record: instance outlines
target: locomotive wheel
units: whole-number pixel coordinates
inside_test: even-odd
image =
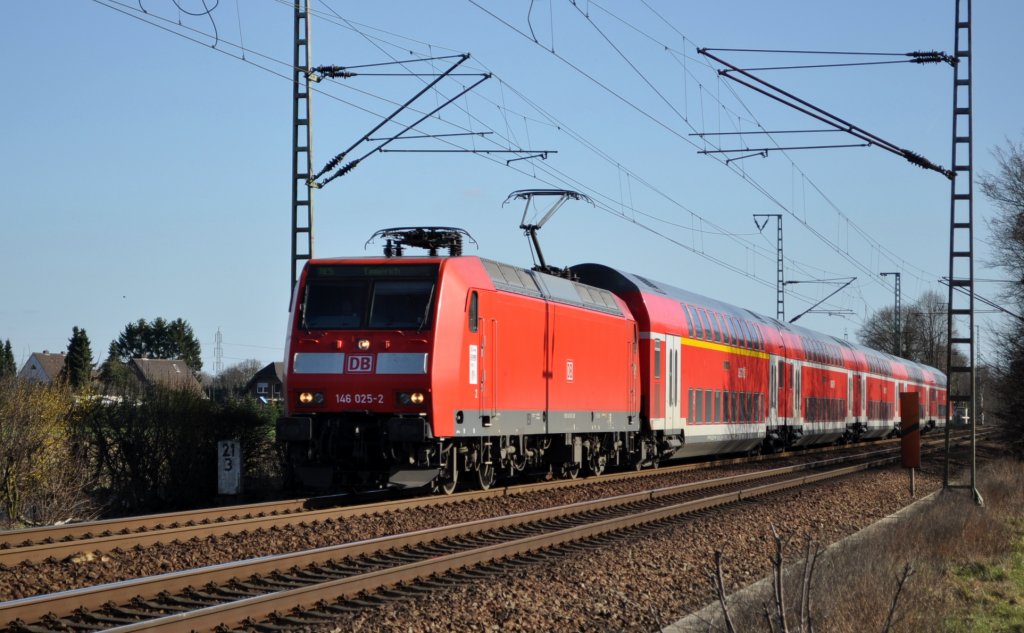
[[[496,482],[496,474],[493,463],[486,464],[482,463],[477,467],[477,473],[478,483],[481,490],[488,490]]]
[[[440,492],[446,495],[450,495],[455,491],[458,481],[458,468],[455,447],[453,446],[445,451],[447,455],[446,465],[441,470],[432,487],[434,492]]]
[[[608,457],[604,450],[604,446],[599,436],[594,436],[591,441],[587,459],[588,466],[591,473],[596,476],[603,474],[607,465]]]
[[[452,495],[457,486],[457,475],[447,479],[442,479],[437,482],[434,487],[434,491],[443,493],[445,495]]]

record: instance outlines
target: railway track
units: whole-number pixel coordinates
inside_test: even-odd
[[[111,629],[122,631],[208,630],[217,627],[231,627],[297,609],[293,615],[276,617],[262,629],[295,628],[328,622],[339,613],[372,607],[381,599],[430,591],[440,583],[458,583],[545,555],[554,555],[579,547],[665,524],[690,515],[843,476],[898,461],[898,454],[865,456],[830,460],[667,487],[313,550],[247,560],[0,603],[0,622],[12,622],[8,631],[66,631]],[[383,590],[371,598],[360,597]]]
[[[0,565],[10,567],[26,562],[38,562],[53,558],[59,560],[84,552],[99,552],[152,546],[157,544],[271,529],[298,524],[469,502],[490,498],[526,494],[619,481],[660,478],[678,473],[708,468],[807,457],[842,450],[836,447],[824,447],[805,451],[679,465],[650,470],[613,473],[594,478],[548,481],[513,485],[482,491],[467,491],[450,495],[398,499],[344,506],[342,497],[321,497],[189,511],[0,532]],[[891,445],[899,440],[886,440],[854,447],[855,452],[892,451]]]

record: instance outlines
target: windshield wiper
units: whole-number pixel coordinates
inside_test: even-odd
[[[436,283],[432,284],[422,319],[417,330],[417,334],[421,333],[426,324],[429,317],[432,300],[436,287]]]

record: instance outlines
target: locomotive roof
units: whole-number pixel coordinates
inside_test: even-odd
[[[586,263],[572,266],[571,270],[586,282],[619,294],[636,293],[661,297],[682,303],[710,308],[722,314],[755,321],[763,326],[810,340],[822,341],[862,353],[866,358],[901,364],[911,372],[915,371],[931,375],[938,385],[946,386],[946,376],[938,369],[865,346],[789,323],[782,322],[774,318],[712,298],[628,272],[615,269],[602,264]]]
[[[478,261],[496,289],[517,294],[525,295],[615,315],[632,317],[625,305],[610,290],[534,270],[530,270],[477,256],[432,256],[408,255],[397,257],[374,256],[326,258],[311,261],[311,265],[337,265],[356,264],[407,265],[456,261]]]
[[[587,308],[620,316],[624,315],[623,309],[609,290],[538,271],[530,270],[483,258],[479,258],[486,272],[497,289],[515,293],[544,298],[553,301]]]

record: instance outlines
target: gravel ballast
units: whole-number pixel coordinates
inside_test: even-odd
[[[404,631],[579,631],[584,630],[655,631],[705,604],[713,598],[707,574],[716,549],[725,551],[726,582],[730,592],[758,580],[770,572],[771,525],[793,538],[807,536],[823,545],[834,542],[909,504],[908,474],[897,467],[861,473],[836,482],[727,509],[606,548],[515,569],[484,584],[465,585],[435,593],[432,597],[391,603],[337,622],[325,630]],[[577,501],[596,496],[608,496],[646,487],[633,482],[610,482],[596,488],[584,487],[537,495],[513,496],[451,506],[362,517],[150,547],[145,550],[118,551],[0,569],[0,601],[20,597],[279,552],[295,551]],[[916,477],[919,498],[941,487],[941,473],[926,470]],[[679,480],[723,476],[721,470],[676,475]],[[795,559],[803,553],[796,546],[789,554]]]

